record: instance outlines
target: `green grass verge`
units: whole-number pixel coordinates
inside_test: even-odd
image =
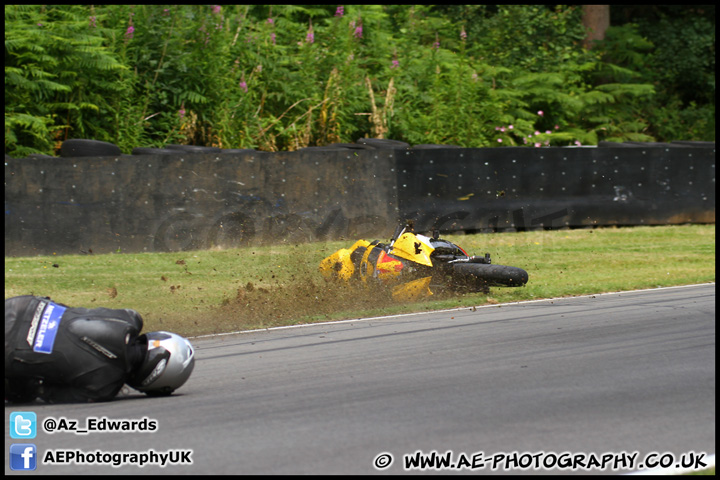
[[[145,320],[145,331],[165,329],[187,336],[338,319],[596,293],[711,282],[715,281],[715,225],[692,225],[527,232],[446,236],[472,254],[491,253],[493,263],[522,267],[529,272],[529,283],[523,288],[492,288],[490,293],[428,299],[422,302],[400,304],[374,292],[365,292],[325,283],[317,270],[319,261],[339,248],[350,246],[354,240],[309,244],[297,244],[171,253],[5,257],[5,297],[28,294],[42,295],[72,306],[120,308],[132,308],[140,312]]]

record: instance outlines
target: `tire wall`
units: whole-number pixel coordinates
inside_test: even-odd
[[[134,155],[103,157],[5,159],[5,256],[46,254],[176,251],[213,247],[323,240],[342,236],[379,234],[393,228],[397,215],[391,150],[369,152],[339,151],[310,152],[167,155]]]
[[[647,225],[715,222],[715,146],[647,146],[631,148],[507,148],[467,149],[455,148],[348,150],[169,155],[126,155],[99,157],[7,159],[5,163],[5,256],[52,254],[177,251],[203,248],[358,238],[388,239],[399,219],[414,219],[418,230],[438,228],[444,231],[494,231],[615,225]]]
[[[398,184],[401,218],[413,218],[419,231],[437,228],[441,230],[504,231],[567,227],[572,228],[617,225],[654,225],[715,222],[715,147],[674,146],[674,144],[637,146],[622,145],[600,148],[499,148],[434,151],[410,150],[398,154]]]

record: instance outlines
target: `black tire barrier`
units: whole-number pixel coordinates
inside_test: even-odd
[[[630,141],[628,142],[623,142],[626,144],[635,147],[642,147],[646,148],[651,147],[668,147],[675,148],[681,145],[675,145],[670,143],[660,142],[644,142]]]
[[[140,147],[135,147],[132,151],[132,155],[179,155],[187,153],[181,150],[164,148]]]
[[[206,244],[202,236],[202,232],[199,226],[203,217],[199,215],[194,215],[187,212],[181,212],[166,219],[158,228],[153,237],[153,245],[154,251],[165,252],[176,252],[203,248]]]
[[[401,148],[410,148],[410,144],[402,141],[395,140],[389,139],[367,138],[360,138],[354,143],[369,145],[379,149],[386,148],[392,148],[396,149]]]
[[[603,141],[599,141],[597,147],[600,148],[604,148],[608,147],[613,148],[633,148],[636,146],[625,143],[617,142]]]
[[[248,245],[256,234],[253,220],[240,212],[233,212],[223,216],[213,224],[208,235],[208,245],[211,247],[217,247],[234,248]]]
[[[122,155],[120,148],[116,145],[108,142],[86,139],[68,139],[63,142],[61,146],[60,153],[61,157],[96,157]]]
[[[344,147],[332,146],[311,146],[307,147],[302,147],[297,151],[304,151],[302,152],[311,151],[348,151],[349,149]]]
[[[656,147],[675,148],[681,147],[683,148],[688,147],[715,148],[715,142],[707,141],[673,141],[668,143],[666,142],[645,142],[633,141],[621,142],[599,141],[597,147],[602,148],[612,147],[615,148],[645,148]]]
[[[255,233],[225,224],[215,237],[216,243],[243,243],[246,236],[252,245],[283,241],[286,233],[294,240],[313,235],[319,241],[384,236],[400,220],[414,219],[416,231],[467,232],[498,232],[642,225],[706,224],[715,222],[715,147],[689,147],[685,148],[533,148],[337,150],[301,152],[251,152],[232,155],[192,155],[169,149],[153,149],[162,155],[88,157],[75,159],[41,156],[28,159],[6,159],[6,256],[74,253],[91,248],[96,252],[183,251],[206,247],[213,222],[234,211],[244,213],[252,222]],[[183,211],[190,212],[175,225],[164,224],[168,217]],[[289,215],[301,215],[301,223]]]
[[[217,153],[224,154],[234,154],[241,153],[256,152],[257,150],[247,148],[249,149],[222,149]]]
[[[297,150],[302,151],[311,151],[315,150],[326,151],[335,151],[358,150],[374,150],[377,148],[371,145],[351,143],[333,143],[327,145],[303,147]]]
[[[455,145],[449,144],[446,145],[442,144],[420,144],[416,145],[413,145],[412,148],[415,149],[432,149],[453,148],[463,148],[463,147]]]
[[[188,145],[170,144],[165,146],[166,149],[177,150],[182,151],[186,153],[203,153],[201,154],[210,153],[219,153],[223,150],[217,147],[208,146]]]
[[[675,145],[687,147],[715,148],[715,141],[672,141],[670,145]]]

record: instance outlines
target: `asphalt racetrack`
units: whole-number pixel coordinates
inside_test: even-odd
[[[693,286],[558,299],[323,324],[191,339],[197,350],[197,366],[188,383],[171,397],[153,399],[132,391],[109,403],[74,405],[6,405],[6,473],[32,474],[9,470],[9,445],[20,442],[35,444],[38,458],[36,474],[365,474],[406,472],[408,459],[447,455],[455,469],[437,470],[426,465],[426,473],[551,473],[542,463],[562,473],[603,473],[602,469],[557,470],[561,458],[589,462],[592,456],[618,459],[618,467],[628,467],[634,453],[634,470],[656,466],[648,462],[691,463],[715,453],[715,284]],[[16,411],[35,412],[38,434],[33,440],[10,439],[8,419]],[[155,430],[129,432],[47,433],[42,425],[54,419],[56,429],[106,426],[110,420],[134,420],[136,430]],[[141,460],[161,462],[160,454],[186,464],[138,467],[129,463]],[[613,463],[606,463],[604,473],[630,473],[629,469],[612,470]],[[59,464],[70,456],[87,464]]]

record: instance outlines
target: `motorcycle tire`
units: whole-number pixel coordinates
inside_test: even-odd
[[[453,284],[458,287],[477,291],[481,291],[484,287],[495,286],[516,287],[525,285],[529,278],[527,272],[521,268],[508,266],[478,263],[457,263],[453,265]]]

